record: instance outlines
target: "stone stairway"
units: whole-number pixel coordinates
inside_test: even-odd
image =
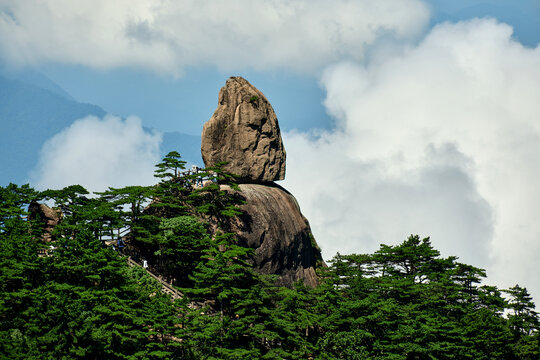
[[[183,294],[179,291],[177,290],[164,280],[147,269],[145,269],[146,271],[149,275],[160,283],[162,287],[161,289],[162,291],[170,296],[172,300],[183,298]],[[129,266],[136,266],[143,267],[143,266],[135,261],[130,257],[127,258]]]

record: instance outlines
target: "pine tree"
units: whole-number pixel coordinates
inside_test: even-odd
[[[177,286],[184,287],[191,287],[193,284],[190,277],[203,256],[210,245],[210,238],[206,226],[198,219],[192,216],[180,216],[167,219],[162,219],[160,223],[161,236],[159,238],[159,253],[160,259],[163,264],[162,275],[171,279]]]
[[[0,221],[3,225],[0,235],[0,335],[0,357],[28,359],[35,358],[106,358],[110,359],[149,358],[172,358],[179,350],[179,343],[172,340],[176,331],[177,311],[166,295],[160,293],[158,285],[149,280],[145,272],[137,274],[136,269],[129,268],[124,260],[111,250],[103,248],[92,230],[91,221],[83,216],[89,213],[83,210],[88,203],[79,199],[80,189],[74,192],[68,191],[68,200],[63,202],[67,215],[64,219],[69,225],[69,236],[61,237],[54,242],[55,250],[50,256],[39,257],[36,252],[42,239],[31,232],[32,223],[19,215],[24,214],[24,209],[34,197],[29,187],[19,191],[15,186],[8,189],[0,188],[2,210],[11,209],[3,212]]]
[[[155,177],[163,179],[174,179],[179,177],[181,170],[184,170],[186,162],[181,159],[181,155],[176,151],[170,151],[162,160],[162,162],[156,165]]]
[[[275,312],[275,296],[278,292],[275,286],[255,273],[249,261],[252,250],[237,245],[233,234],[219,233],[212,241],[209,250],[191,277],[195,286],[191,288],[182,289],[192,302],[202,304],[203,308],[188,312],[186,320],[185,335],[196,359],[205,357],[225,359],[250,358],[274,358],[279,355],[288,357],[290,354],[283,345],[287,340],[288,330],[283,328],[284,319]]]
[[[242,214],[238,207],[245,202],[239,193],[239,187],[236,182],[237,176],[226,172],[222,168],[225,163],[220,163],[216,165],[202,170],[198,175],[208,180],[204,187],[195,189],[189,196],[189,202],[196,210],[201,215],[211,218],[213,222],[218,222],[220,227],[223,225],[222,218],[229,218]]]
[[[508,290],[504,290],[510,297],[508,305],[511,312],[508,315],[508,321],[514,338],[513,345],[516,356],[520,359],[536,359],[540,358],[540,320],[538,312],[535,309],[535,305],[531,297],[526,288],[516,285]]]

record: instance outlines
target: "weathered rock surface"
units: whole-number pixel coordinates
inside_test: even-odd
[[[223,170],[241,176],[238,180],[240,191],[238,195],[247,202],[241,208],[244,214],[229,220],[225,230],[235,233],[243,246],[253,248],[255,252],[253,260],[255,269],[260,273],[279,275],[279,284],[289,286],[301,279],[309,286],[317,285],[316,267],[324,265],[320,252],[313,237],[307,220],[301,213],[296,199],[288,192],[272,182],[284,179],[286,154],[283,146],[278,123],[274,110],[264,95],[247,81],[240,77],[231,77],[220,91],[218,106],[212,117],[203,127],[201,151],[205,166],[209,167],[221,162],[227,162]],[[229,187],[222,185],[227,191],[232,191]]]
[[[201,150],[204,163],[208,167],[221,162],[227,162],[224,168],[227,172],[240,175],[240,182],[261,183],[284,179],[286,154],[283,145],[276,115],[272,107],[264,95],[246,80],[240,77],[231,77],[227,81],[225,86],[220,90],[218,106],[210,120],[203,125]]]
[[[29,205],[28,211],[29,215],[28,216],[30,220],[37,220],[41,222],[43,230],[44,230],[42,239],[46,242],[53,240],[52,235],[53,230],[55,226],[59,224],[62,219],[62,214],[61,210],[57,209],[50,208],[49,206],[32,201]]]
[[[245,214],[230,221],[230,231],[236,233],[243,246],[255,249],[254,266],[259,273],[268,274],[276,274],[280,276],[279,283],[288,287],[301,278],[307,286],[315,286],[317,282],[315,269],[320,266],[324,266],[320,251],[312,235],[308,221],[301,213],[296,198],[278,185],[246,184],[240,184],[240,194],[247,203],[241,207]],[[227,186],[221,186],[230,190]]]

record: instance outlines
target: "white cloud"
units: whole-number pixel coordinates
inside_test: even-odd
[[[110,187],[120,187],[128,185],[149,185],[156,182],[153,177],[154,167],[160,160],[159,147],[162,136],[158,133],[151,133],[145,132],[139,119],[134,117],[130,117],[124,120],[114,116],[108,115],[101,119],[91,116],[76,121],[70,126],[46,141],[41,151],[38,164],[31,176],[31,184],[39,189],[59,189],[69,185],[79,184],[91,191],[102,191]]]
[[[488,282],[507,287],[518,283],[529,288],[539,302],[538,255],[540,251],[540,188],[537,183],[540,173],[540,48],[526,48],[511,38],[512,28],[489,19],[475,20],[455,24],[445,23],[434,28],[419,45],[405,48],[390,57],[374,57],[370,64],[340,63],[326,70],[321,82],[327,92],[325,105],[337,122],[337,129],[316,139],[300,133],[285,134],[288,156],[288,172],[285,184],[297,197],[327,258],[338,252],[367,252],[375,250],[379,243],[397,244],[412,233],[431,236],[434,246],[446,255],[458,255],[461,261],[488,269]]]
[[[211,65],[227,70],[283,68],[301,71],[309,71],[342,58],[361,59],[366,48],[379,37],[389,35],[398,39],[412,39],[425,28],[429,19],[429,8],[420,0],[341,0],[329,1],[321,0],[271,1],[257,2],[246,0],[230,2],[216,0],[212,1],[122,0],[118,1],[98,0],[87,1],[55,0],[44,1],[28,0],[0,0],[0,53],[4,60],[14,64],[33,64],[43,62],[71,63],[100,68],[131,66],[147,68],[161,72],[180,73],[188,66]]]

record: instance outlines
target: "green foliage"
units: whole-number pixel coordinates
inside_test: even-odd
[[[484,270],[458,262],[456,257],[442,258],[429,239],[413,235],[397,246],[383,245],[373,254],[336,255],[328,267],[319,267],[319,285],[313,289],[300,282],[290,289],[277,286],[275,277],[262,276],[253,270],[253,250],[239,245],[235,234],[222,232],[227,219],[239,214],[238,206],[242,202],[234,176],[223,171],[221,165],[203,170],[197,174],[181,173],[184,163],[177,152],[171,152],[157,167],[158,185],[150,187],[131,186],[119,189],[111,188],[95,197],[79,185],[38,193],[27,185],[0,187],[0,358],[20,359],[45,358],[162,359],[430,359],[538,359],[540,355],[540,320],[533,301],[526,289],[517,285],[507,290],[480,284],[486,275]],[[120,229],[128,229],[130,234],[122,238],[147,257],[150,269],[180,288],[184,296],[174,302],[160,291],[161,285],[140,267],[129,267],[124,257],[101,243],[102,236],[119,239]],[[28,218],[27,208],[33,201],[46,199],[62,211],[64,217],[54,231],[56,240],[49,245],[42,242],[43,219]],[[38,250],[52,245],[55,249],[47,256],[38,256]],[[207,180],[206,187],[197,186],[201,177]]]
[[[188,197],[190,203],[200,215],[207,216],[220,223],[223,217],[233,217],[241,214],[238,205],[243,204],[244,200],[238,193],[239,187],[236,182],[237,176],[225,172],[222,167],[226,163],[220,163],[216,165],[205,169],[201,172],[201,176],[208,179],[208,184],[202,188],[195,189]],[[224,185],[225,187],[219,186]]]
[[[531,297],[526,289],[517,285],[505,291],[510,297],[509,302],[510,313],[508,319],[513,338],[514,351],[520,359],[536,359],[540,358],[540,319],[538,314],[535,310],[535,305]]]
[[[440,258],[438,253],[431,245],[429,238],[421,239],[417,236],[412,236],[398,246],[382,245],[378,251],[371,255],[337,255],[324,273],[322,287],[328,293],[317,302],[332,311],[328,315],[332,320],[322,322],[318,342],[319,358],[355,358],[350,351],[354,349],[364,358],[405,359],[419,359],[428,358],[445,359],[464,358],[479,359],[512,358],[511,344],[512,340],[507,321],[502,315],[506,303],[495,287],[477,286],[484,275],[483,270],[457,262],[455,257]]]
[[[211,243],[207,253],[202,259],[192,276],[194,286],[182,290],[193,302],[204,304],[203,308],[188,312],[184,324],[184,333],[194,358],[242,359],[247,358],[289,358],[294,355],[294,345],[297,338],[292,325],[288,323],[286,314],[276,308],[279,290],[270,280],[255,273],[249,262],[252,250],[237,245],[233,234],[217,234]]]
[[[150,201],[154,195],[154,190],[152,187],[136,186],[129,186],[122,188],[109,188],[106,192],[97,193],[104,204],[108,205],[112,209],[119,214],[119,216],[122,220],[122,225],[128,226],[132,228],[136,225],[138,220],[142,217],[144,208]]]
[[[170,278],[175,278],[174,282],[179,286],[185,287],[193,285],[189,277],[195,269],[200,259],[206,252],[209,246],[210,238],[205,225],[196,218],[192,216],[180,216],[175,218],[165,219],[161,219],[160,228],[163,234],[159,242],[160,260],[165,265],[162,274]]]
[[[150,206],[157,210],[153,213],[162,217],[173,217],[178,215],[185,214],[185,199],[191,190],[189,179],[179,171],[185,169],[185,161],[180,160],[181,155],[174,151],[167,154],[160,164],[156,165],[157,168],[154,176],[161,179],[159,184],[154,187],[152,197],[153,201]]]
[[[83,221],[77,224],[71,221],[73,236],[59,238],[55,243],[56,249],[53,256],[38,257],[37,248],[40,239],[27,232],[16,233],[11,230],[21,224],[8,223],[8,229],[0,234],[0,340],[0,357],[17,359],[42,358],[96,358],[119,359],[152,358],[170,358],[175,356],[178,345],[168,340],[176,330],[176,311],[166,296],[159,293],[159,287],[144,274],[145,281],[141,281],[141,276],[128,267],[125,261],[114,252],[103,248],[88,226],[89,222]],[[19,204],[23,208],[28,200],[21,200]]]
[[[162,162],[156,165],[155,177],[162,179],[171,179],[176,178],[180,175],[180,170],[184,170],[186,162],[181,159],[181,155],[175,151],[171,151],[163,158]]]
[[[28,215],[24,208],[33,200],[35,200],[38,193],[27,184],[20,187],[11,183],[6,187],[0,187],[0,234],[10,231],[16,228],[15,224],[20,223],[21,217]]]

